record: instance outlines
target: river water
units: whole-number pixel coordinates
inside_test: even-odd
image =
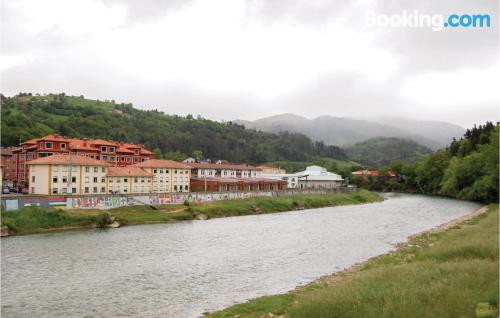
[[[189,221],[172,224],[144,225],[105,230],[86,230],[3,238],[1,244],[1,317],[196,317],[203,313],[260,296],[285,292],[295,287],[393,249],[395,244],[406,241],[408,236],[428,229],[471,212],[480,206],[473,203],[455,200],[414,195],[386,194],[387,200],[381,203],[353,206],[335,207],[262,215],[215,219],[206,221]]]

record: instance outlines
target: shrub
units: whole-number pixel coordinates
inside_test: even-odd
[[[104,228],[111,222],[110,215],[108,212],[103,212],[98,215],[96,219],[96,226],[100,228]]]

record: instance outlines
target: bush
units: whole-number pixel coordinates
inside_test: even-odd
[[[100,228],[105,228],[111,221],[110,215],[108,212],[104,212],[100,214],[99,214],[96,219],[96,226]]]
[[[184,200],[183,205],[185,206],[189,206],[190,204],[191,203],[187,200]]]

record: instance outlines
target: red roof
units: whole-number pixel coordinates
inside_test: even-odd
[[[377,176],[379,175],[379,171],[375,170],[357,170],[359,171],[354,171],[353,170],[352,175],[366,175]],[[386,174],[390,177],[396,177],[395,173],[391,171],[390,171]]]
[[[57,134],[51,134],[44,137],[36,139],[31,139],[21,144],[24,145],[33,145],[36,149],[36,145],[39,141],[66,142],[69,144],[69,148],[74,150],[97,151],[100,146],[108,146],[116,148],[116,152],[125,153],[133,153],[132,149],[138,149],[141,155],[151,155],[154,153],[144,148],[142,145],[138,145],[120,142],[111,141],[100,139],[84,139],[72,138],[61,136]],[[18,148],[13,150],[16,151],[22,150],[22,148]]]
[[[227,164],[201,163],[189,163],[189,165],[193,168],[217,169],[240,170],[259,170],[254,166],[246,164]]]
[[[191,167],[185,164],[175,161],[171,160],[151,159],[133,165],[131,165],[135,167],[152,168],[169,168],[186,169],[190,169]]]
[[[137,167],[127,166],[129,167],[109,167],[108,170],[107,175],[110,176],[134,176],[151,177],[154,175],[153,174],[147,172],[141,168]]]
[[[28,161],[27,164],[32,165],[56,164],[89,165],[98,166],[96,165],[103,166],[108,166],[110,165],[102,161],[79,155],[71,155],[71,163],[70,160],[70,156],[67,154],[55,154],[53,155],[37,159],[30,161]]]

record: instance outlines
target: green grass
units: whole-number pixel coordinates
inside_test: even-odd
[[[2,224],[8,227],[11,234],[27,234],[39,232],[56,228],[73,227],[89,227],[96,223],[98,213],[86,215],[72,215],[63,210],[55,209],[48,209],[33,207],[12,211],[2,211],[1,218]]]
[[[280,212],[301,209],[317,208],[335,205],[344,205],[357,204],[382,201],[384,199],[377,194],[364,190],[360,190],[356,192],[348,194],[318,194],[289,196],[271,197],[258,197],[239,200],[217,201],[206,203],[196,204],[192,204],[190,208],[193,214],[204,214],[211,218],[226,216],[233,216],[255,214],[258,207],[258,213],[267,213]]]
[[[90,227],[94,226],[102,213],[108,213],[116,218],[123,225],[173,222],[183,220],[192,220],[195,215],[202,213],[210,218],[243,215],[256,214],[255,207],[259,209],[261,213],[279,212],[305,208],[315,208],[336,205],[356,204],[379,201],[383,199],[378,195],[364,190],[360,190],[355,193],[349,194],[327,194],[269,197],[259,197],[241,200],[227,200],[196,204],[192,204],[188,207],[181,205],[158,205],[155,210],[151,206],[145,205],[127,206],[115,208],[109,210],[85,209],[64,210],[40,208],[25,208],[15,211],[6,211],[1,214],[2,224],[8,227],[11,234],[27,234],[67,228]]]
[[[425,233],[414,238],[408,244],[401,247],[397,252],[383,255],[368,262],[356,270],[343,272],[318,281],[298,290],[286,294],[259,298],[246,303],[233,306],[225,310],[211,314],[210,317],[261,317],[271,313],[293,318],[304,317],[361,317],[365,318],[378,317],[498,317],[499,291],[499,218],[498,205],[490,205],[488,212],[443,232]]]

